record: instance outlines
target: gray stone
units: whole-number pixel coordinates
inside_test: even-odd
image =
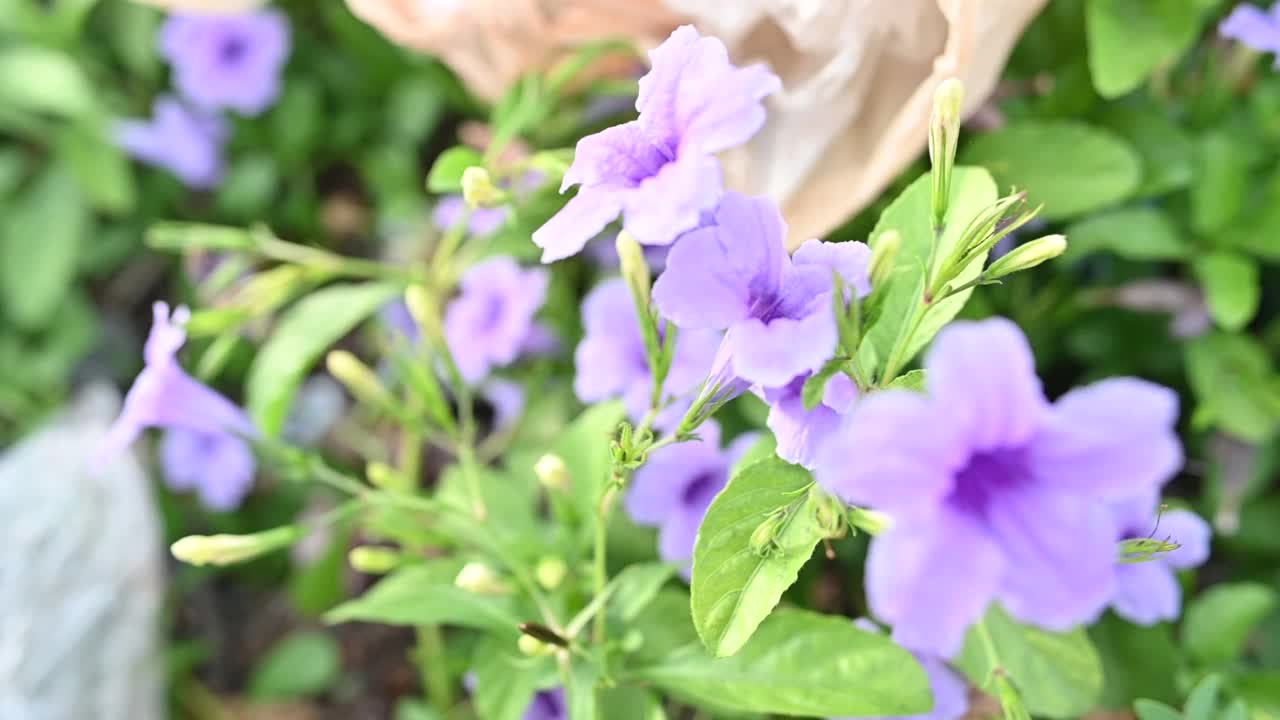
[[[160,720],[164,715],[160,633],[164,582],[164,560],[160,525],[146,476],[132,452],[102,464],[94,458],[98,441],[116,415],[121,400],[110,386],[89,387],[51,422],[0,456],[0,720]]]

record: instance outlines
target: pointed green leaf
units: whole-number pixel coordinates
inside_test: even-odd
[[[1241,582],[1216,585],[1205,590],[1188,603],[1182,627],[1182,644],[1191,657],[1207,665],[1230,662],[1240,657],[1250,635],[1258,624],[1277,608],[1278,598],[1275,590],[1263,584],[1252,582]]]
[[[518,633],[518,624],[524,620],[509,596],[476,594],[456,587],[453,581],[462,564],[443,561],[431,565],[413,566],[398,570],[382,579],[362,596],[339,605],[324,616],[327,623],[359,621],[408,626],[432,624],[454,625],[487,630],[513,640]]]
[[[1246,257],[1232,252],[1213,252],[1196,258],[1193,267],[1202,288],[1210,314],[1217,324],[1227,330],[1236,331],[1242,330],[1252,320],[1258,309],[1261,298],[1260,274],[1256,262]]]

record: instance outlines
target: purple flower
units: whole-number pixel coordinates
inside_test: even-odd
[[[486,237],[495,233],[506,223],[508,215],[507,207],[499,208],[479,208],[472,210],[468,223],[468,235],[475,237]],[[450,195],[439,198],[432,213],[432,222],[438,230],[447,231],[456,223],[466,206],[465,201],[461,195]]]
[[[1276,67],[1280,69],[1280,2],[1276,2],[1268,12],[1247,3],[1238,5],[1221,24],[1219,30],[1223,36],[1234,39],[1251,48],[1260,52],[1274,54]]]
[[[784,247],[786,228],[778,209],[770,200],[726,192],[716,212],[714,224],[686,233],[669,253],[666,269],[654,285],[653,298],[662,315],[683,329],[727,329],[715,371],[729,373],[751,384],[767,387],[784,386],[796,376],[816,369],[832,356],[838,339],[830,301],[833,269],[861,294],[870,291],[865,269],[871,252],[863,243],[825,243],[810,239],[789,258]]]
[[[610,271],[619,271],[621,264],[616,248],[617,232],[606,230],[588,243],[584,250],[586,257],[600,269]],[[642,253],[651,272],[659,273],[665,268],[666,258],[671,246],[661,246],[647,245],[642,247]]]
[[[131,119],[118,122],[114,130],[115,143],[138,161],[167,170],[192,189],[207,189],[216,185],[222,177],[222,148],[227,135],[225,124],[218,118],[191,110],[175,98],[163,95],[154,101],[152,118],[148,120]]]
[[[1154,491],[1180,467],[1183,457],[1176,432],[1177,395],[1165,388],[1133,378],[1111,379],[1072,391],[1051,405],[1044,398],[1030,349],[1020,330],[1008,320],[998,318],[976,323],[956,323],[939,334],[925,362],[930,396],[892,390],[869,395],[846,417],[840,432],[819,453],[815,479],[824,487],[850,503],[885,511],[893,525],[872,541],[867,563],[867,599],[876,616],[893,624],[895,640],[913,650],[950,658],[959,648],[966,629],[996,600],[1016,619],[1051,630],[1063,630],[1094,618],[1113,597],[1118,529],[1106,502]]]
[[[195,489],[204,503],[214,509],[230,509],[238,504],[251,485],[255,466],[252,452],[243,437],[257,434],[252,423],[242,410],[221,395],[187,375],[177,363],[175,355],[186,340],[182,325],[190,317],[186,307],[178,307],[170,317],[168,304],[158,302],[153,307],[154,323],[144,348],[145,366],[126,396],[122,413],[107,434],[100,449],[104,458],[124,451],[146,427],[163,427],[169,430],[162,448],[162,458],[170,485],[176,489]]]
[[[520,419],[524,412],[526,404],[526,395],[522,385],[513,381],[492,376],[479,389],[479,393],[492,409],[494,431],[503,432],[511,429]]]
[[[474,265],[465,272],[461,281],[461,292],[446,308],[444,323],[445,338],[463,379],[470,383],[479,382],[494,368],[509,365],[519,356],[535,327],[534,316],[545,302],[548,280],[547,271],[540,269],[523,270],[511,257],[497,256]]]
[[[926,673],[932,694],[933,704],[929,712],[920,715],[882,718],[871,720],[954,720],[964,717],[968,710],[968,683],[941,659],[917,652],[913,654]],[[880,628],[868,619],[860,618],[853,623],[860,628],[872,632],[881,632]]]
[[[762,390],[762,395],[770,407],[766,423],[777,439],[776,453],[785,461],[813,469],[819,450],[840,427],[842,416],[854,406],[857,394],[854,384],[846,375],[839,373],[828,380],[820,403],[811,410],[804,409],[801,393],[808,374],[799,376],[780,388]]]
[[[1119,565],[1111,607],[1122,617],[1136,624],[1149,625],[1159,622],[1176,620],[1181,610],[1181,591],[1175,571],[1200,566],[1208,559],[1211,534],[1210,526],[1194,512],[1177,509],[1158,514],[1159,499],[1154,491],[1112,504],[1119,540],[1148,537],[1177,543],[1181,546],[1168,553],[1144,562]]]
[[[659,527],[658,554],[663,561],[681,564],[687,574],[699,525],[712,500],[727,483],[732,467],[750,448],[759,437],[753,432],[739,436],[723,451],[720,447],[720,427],[712,419],[703,423],[699,428],[700,440],[667,446],[651,455],[645,465],[636,471],[631,487],[625,499],[626,512],[638,524]]]
[[[575,392],[581,401],[591,403],[619,396],[633,421],[638,421],[649,409],[652,378],[640,329],[629,290],[622,278],[615,278],[598,285],[584,300],[582,310],[585,334],[575,351]],[[716,333],[692,331],[680,333],[676,340],[676,351],[663,388],[665,395],[681,396],[694,390],[706,376],[715,352],[718,339]],[[659,417],[657,427],[670,428],[679,422],[688,403],[675,403]]]
[[[229,108],[246,115],[258,115],[274,103],[279,91],[281,70],[290,51],[289,27],[285,15],[277,11],[264,10],[234,15],[217,14],[177,13],[169,16],[159,31],[159,52],[173,67],[173,84],[182,95],[197,105],[209,109]]]
[[[760,64],[738,69],[729,62],[725,47],[718,39],[701,37],[692,26],[682,26],[650,54],[652,69],[640,81],[636,105],[640,118],[579,140],[573,163],[564,176],[561,190],[579,184],[578,194],[532,236],[535,243],[544,250],[542,261],[549,262],[576,254],[592,238],[622,213],[624,227],[643,244],[668,245],[681,233],[699,225],[702,214],[715,206],[721,191],[720,167],[712,154],[744,142],[762,126],[766,115],[761,100],[781,87],[779,79]]]
[[[522,717],[522,720],[568,720],[568,710],[563,689],[558,687],[550,690],[537,691]]]

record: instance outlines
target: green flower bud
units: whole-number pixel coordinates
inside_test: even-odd
[[[749,547],[758,557],[768,557],[778,549],[778,535],[787,517],[787,510],[778,508],[756,527],[749,540]]]
[[[846,518],[851,526],[870,535],[878,535],[893,524],[888,516],[880,512],[857,507],[851,507],[847,509]]]
[[[877,237],[872,245],[872,253],[869,263],[868,272],[873,290],[882,288],[891,274],[901,245],[901,235],[895,230],[888,230]]]
[[[1068,244],[1064,235],[1050,235],[1032,241],[1017,247],[994,262],[984,273],[984,280],[994,280],[1017,272],[1035,267],[1064,253]]]
[[[494,207],[503,203],[505,193],[495,186],[489,173],[485,168],[478,166],[472,166],[465,169],[461,177],[462,194],[465,202],[471,209]]]
[[[400,553],[389,548],[374,546],[361,546],[350,549],[348,556],[348,560],[351,567],[359,572],[374,575],[379,575],[387,573],[398,567],[402,559]]]
[[[486,564],[479,562],[470,562],[463,567],[455,578],[454,585],[462,589],[477,594],[503,594],[507,592],[507,588]]]
[[[623,230],[618,233],[615,242],[615,248],[620,260],[620,265],[622,274],[632,292],[637,304],[646,308],[650,303],[651,275],[649,267],[640,245],[629,232]]]
[[[549,453],[544,455],[534,464],[534,472],[541,485],[548,490],[557,491],[565,491],[570,487],[571,477],[566,464],[560,456]]]
[[[929,127],[928,146],[932,169],[932,203],[931,207],[933,228],[943,228],[948,205],[959,135],[960,119],[963,100],[963,86],[956,78],[947,78],[935,90]]]
[[[183,537],[171,545],[171,552],[176,559],[189,564],[200,566],[210,565],[223,566],[238,564],[289,546],[299,540],[305,534],[301,527],[289,525],[262,532],[245,535],[234,535],[224,534],[209,536],[194,535]]]
[[[844,537],[848,530],[847,517],[844,503],[838,499],[815,486],[809,491],[814,502],[814,509],[815,521],[823,533],[824,537],[833,539]]]
[[[420,285],[411,285],[406,289],[404,299],[409,313],[424,336],[435,342],[439,342],[443,335],[438,314],[438,307],[427,289]]]
[[[555,651],[555,647],[536,638],[530,635],[523,634],[518,638],[517,645],[518,649],[524,655],[530,657],[542,657],[550,655]]]
[[[394,412],[396,404],[390,393],[370,368],[350,352],[342,350],[333,350],[326,356],[326,366],[330,374],[341,383],[358,400],[375,408]]]
[[[402,491],[406,484],[405,479],[389,465],[378,461],[369,461],[366,466],[366,476],[370,484],[379,489],[394,492]]]
[[[543,557],[536,565],[534,575],[539,585],[550,592],[560,586],[567,573],[567,567],[563,560],[557,557]]]

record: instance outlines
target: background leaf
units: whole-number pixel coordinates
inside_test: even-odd
[[[1063,260],[1074,261],[1099,252],[1108,252],[1128,259],[1140,261],[1183,259],[1190,255],[1192,248],[1177,225],[1161,210],[1151,207],[1131,207],[1099,213],[1068,226],[1066,233],[1069,243]]]
[[[1200,25],[1201,8],[1189,0],[1087,0],[1086,19],[1089,65],[1095,88],[1103,97],[1113,98],[1134,90],[1155,70],[1175,62],[1195,38]]]
[[[1256,626],[1277,607],[1277,594],[1275,590],[1258,582],[1221,583],[1207,589],[1188,603],[1182,627],[1182,644],[1190,656],[1201,663],[1210,664],[1229,662],[1239,657],[1250,634]]]
[[[260,431],[269,436],[278,436],[293,397],[305,375],[323,353],[362,321],[399,293],[401,289],[398,285],[386,283],[334,284],[310,294],[286,310],[269,338],[258,353],[250,370],[246,385],[247,406]]]
[[[1187,347],[1185,356],[1189,381],[1200,404],[1197,414],[1203,414],[1205,420],[1242,439],[1257,443],[1266,442],[1280,427],[1280,391],[1267,351],[1255,340],[1242,334],[1212,333],[1193,340]]]
[[[33,180],[32,185],[11,202],[0,224],[0,307],[9,319],[22,328],[33,330],[44,328],[66,300],[76,274],[78,253],[91,221],[76,184],[70,175],[57,165],[52,165]]]
[[[1200,282],[1210,314],[1215,322],[1225,329],[1235,331],[1243,329],[1253,318],[1257,312],[1261,297],[1259,270],[1253,261],[1236,253],[1224,252],[1214,252],[1196,258],[1192,267]]]
[[[294,698],[321,693],[331,688],[336,683],[341,669],[340,650],[336,639],[327,633],[315,631],[300,631],[289,635],[272,647],[268,653],[255,667],[249,681],[249,695],[258,700]]]
[[[524,618],[518,613],[514,602],[509,596],[476,594],[456,587],[453,582],[462,563],[441,561],[430,565],[408,567],[396,571],[382,579],[362,596],[342,604],[327,613],[324,618],[330,623],[361,621],[400,625],[442,624],[484,629],[512,640],[518,633],[518,625]]]
[[[714,499],[702,520],[694,550],[691,589],[691,609],[695,627],[708,650],[719,658],[739,651],[797,578],[800,569],[808,560],[821,535],[808,494],[814,479],[805,469],[772,457],[741,470]],[[765,555],[752,548],[752,537],[762,522],[771,521],[779,511],[787,514],[777,520],[775,548]]]

